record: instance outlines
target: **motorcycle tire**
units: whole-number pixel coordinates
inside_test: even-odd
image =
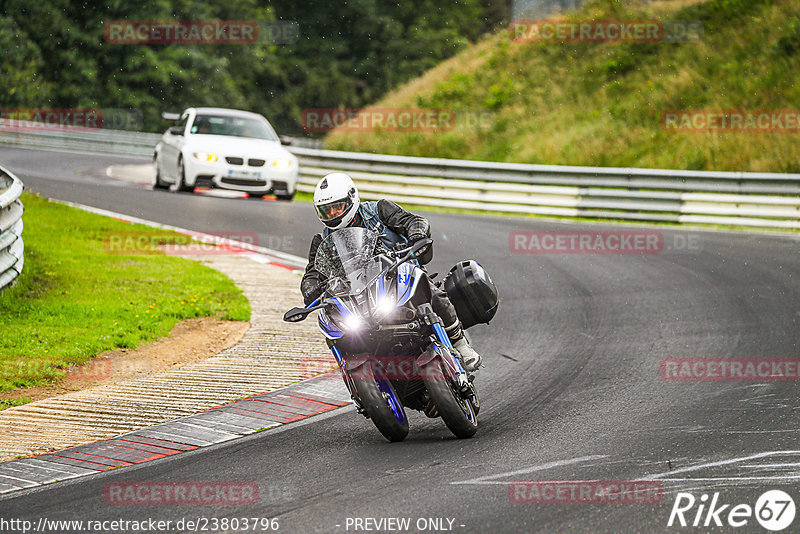
[[[472,403],[468,399],[464,399],[453,387],[450,380],[445,378],[447,375],[440,360],[435,359],[426,365],[423,373],[425,386],[431,398],[435,403],[441,416],[449,430],[458,438],[470,438],[477,432],[478,426],[477,415]]]
[[[385,438],[391,442],[400,442],[408,435],[409,429],[408,422],[403,406],[390,381],[384,377],[377,375],[371,362],[367,362],[351,375],[362,406],[373,423]]]

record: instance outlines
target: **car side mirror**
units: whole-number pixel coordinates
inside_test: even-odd
[[[289,137],[283,136],[279,136],[280,142],[283,145],[287,146],[291,146],[293,143],[293,139]]]
[[[179,126],[171,126],[168,131],[173,135],[182,136],[183,134],[183,127]]]

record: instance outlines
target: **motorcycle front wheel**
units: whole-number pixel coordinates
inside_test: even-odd
[[[353,373],[352,378],[363,407],[374,424],[385,438],[392,442],[402,441],[409,433],[408,421],[402,403],[389,380],[376,370],[371,361],[367,361]]]
[[[423,373],[425,386],[431,398],[435,403],[441,416],[449,430],[458,438],[471,438],[477,431],[478,425],[477,414],[472,402],[464,398],[454,387],[440,360],[434,359],[426,365]],[[477,396],[474,401],[477,403]]]

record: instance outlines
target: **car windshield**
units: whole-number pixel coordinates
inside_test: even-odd
[[[219,135],[252,138],[276,141],[279,139],[271,127],[266,121],[250,118],[233,116],[200,114],[195,117],[190,130],[191,134],[198,134]]]
[[[365,228],[345,228],[332,233],[320,244],[315,257],[315,268],[328,279],[328,293],[332,295],[348,295],[357,294],[364,290],[368,285],[382,270],[383,264],[375,255],[378,235]]]

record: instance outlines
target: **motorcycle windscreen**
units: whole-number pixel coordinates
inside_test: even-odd
[[[350,295],[362,292],[373,279],[381,272],[382,266],[380,261],[375,258],[375,251],[379,236],[366,228],[351,227],[332,232],[320,245],[316,253],[314,266],[328,281],[327,292],[331,295]]]

